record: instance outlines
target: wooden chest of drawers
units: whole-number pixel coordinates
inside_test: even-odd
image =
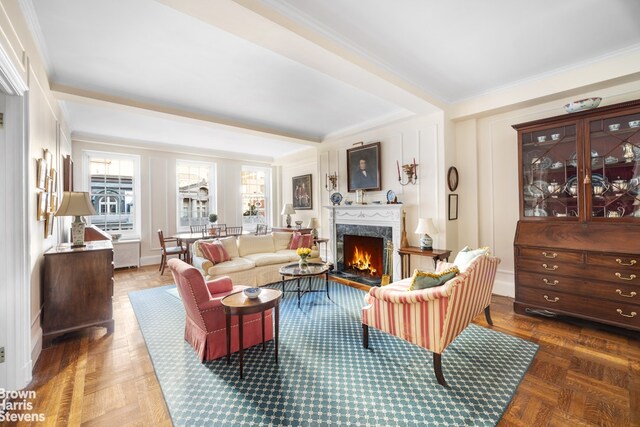
[[[557,314],[570,315],[630,329],[640,330],[640,255],[631,253],[604,253],[588,246],[583,249],[523,245],[516,243],[515,250],[516,294],[514,306],[517,312],[539,312],[543,314]]]

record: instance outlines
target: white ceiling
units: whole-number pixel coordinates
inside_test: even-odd
[[[481,2],[469,0],[331,0],[109,0],[25,0],[21,2],[46,60],[52,88],[65,105],[73,135],[109,140],[141,141],[206,148],[219,152],[274,158],[299,150],[333,135],[342,134],[426,112],[503,87],[595,61],[640,46],[640,3],[636,0],[600,0],[488,0]]]

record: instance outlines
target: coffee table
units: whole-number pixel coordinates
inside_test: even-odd
[[[282,277],[282,292],[297,292],[298,303],[298,307],[300,307],[301,296],[308,292],[323,292],[319,289],[311,289],[311,277],[323,275],[324,273],[327,298],[331,300],[329,294],[328,277],[328,273],[331,268],[331,265],[324,263],[309,263],[308,267],[301,269],[297,263],[286,265],[280,268],[279,272]],[[297,281],[297,289],[292,291],[285,291],[285,277],[291,277]],[[301,279],[308,278],[307,286],[306,290],[301,288]]]
[[[221,300],[221,304],[226,315],[226,328],[227,364],[230,364],[231,346],[231,315],[238,315],[239,348],[240,378],[243,378],[243,355],[244,351],[243,340],[243,315],[262,312],[262,337],[263,347],[262,352],[266,349],[265,338],[265,311],[271,308],[274,308],[274,341],[275,347],[274,352],[276,364],[278,360],[279,315],[279,303],[282,297],[282,291],[275,289],[263,288],[258,297],[253,299],[248,298],[242,291],[228,295]]]

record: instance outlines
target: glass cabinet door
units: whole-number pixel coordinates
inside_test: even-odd
[[[523,217],[553,217],[577,221],[580,211],[578,200],[580,189],[578,181],[578,161],[582,161],[577,153],[576,124],[570,124],[530,132],[522,134],[522,149]]]
[[[610,221],[622,218],[640,217],[640,113],[637,113],[589,121],[589,139],[591,162],[591,182],[590,209],[589,216],[594,219],[604,221]]]

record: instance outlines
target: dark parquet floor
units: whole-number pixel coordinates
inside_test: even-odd
[[[640,337],[626,331],[603,328],[595,324],[519,315],[513,312],[511,298],[494,296],[491,309],[495,330],[539,343],[540,349],[498,426],[640,426]],[[63,337],[42,352],[34,371],[34,378],[28,389],[37,391],[34,412],[45,413],[47,425],[124,426],[171,425],[171,421],[141,333],[127,295],[129,291],[174,283],[168,271],[161,277],[155,265],[142,268],[116,271],[114,303],[115,332],[108,336],[99,328]],[[473,322],[488,327],[481,314]]]

